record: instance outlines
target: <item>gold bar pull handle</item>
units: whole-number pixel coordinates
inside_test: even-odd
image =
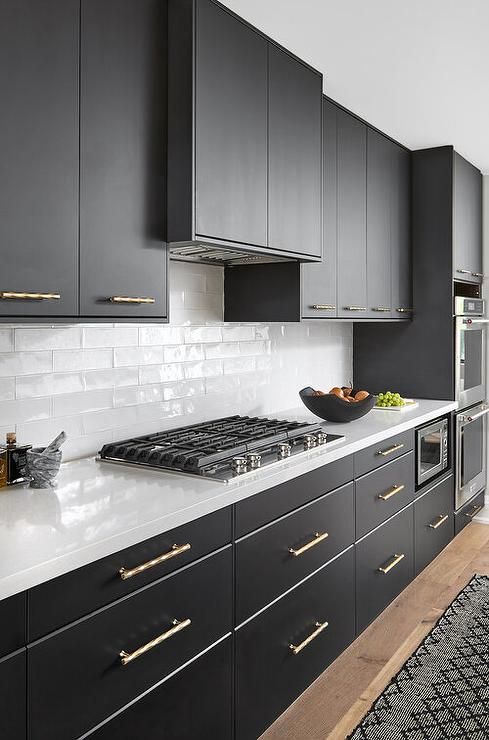
[[[392,446],[392,447],[385,450],[381,450],[377,452],[378,455],[383,456],[388,456],[393,453],[396,452],[404,447],[404,443],[399,443]]]
[[[122,665],[124,666],[143,655],[163,642],[169,639],[179,632],[191,625],[191,619],[188,618],[182,621],[175,619],[172,622],[172,627],[154,639],[137,649],[131,653],[122,650],[119,655]]]
[[[437,529],[445,522],[448,520],[448,514],[440,514],[433,522],[429,523],[428,527],[435,530]]]
[[[109,299],[110,302],[120,304],[155,304],[155,297],[142,297],[120,296],[111,296]]]
[[[328,622],[315,622],[316,629],[302,642],[298,645],[290,644],[289,647],[293,654],[293,655],[297,655],[299,653],[308,645],[324,630],[328,627]]]
[[[380,566],[377,570],[383,574],[387,574],[395,567],[405,558],[405,554],[395,554],[391,562],[384,566]]]
[[[131,569],[127,569],[124,567],[120,567],[119,574],[122,580],[126,580],[175,557],[191,549],[191,543],[187,543],[181,545],[173,544],[169,551],[153,559]]]
[[[481,505],[474,505],[471,512],[469,513],[465,513],[465,517],[466,517],[472,520],[483,508],[483,506]]]
[[[336,309],[336,306],[331,304],[314,304],[309,307],[316,310],[331,310],[331,311]]]
[[[47,293],[25,292],[3,291],[0,294],[0,299],[10,300],[34,300],[38,301],[47,300],[60,300],[61,296],[59,293]]]
[[[328,538],[329,534],[327,531],[321,534],[318,532],[316,532],[313,539],[307,543],[303,546],[297,549],[289,548],[289,553],[296,557],[301,555],[321,542]]]
[[[385,501],[389,500],[392,497],[403,490],[404,490],[405,486],[404,484],[400,485],[394,485],[389,491],[384,494],[380,494],[378,495],[378,499]]]

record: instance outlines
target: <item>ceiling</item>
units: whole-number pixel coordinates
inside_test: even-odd
[[[324,93],[412,149],[449,144],[489,175],[489,2],[485,0],[223,0],[227,6],[324,73]]]

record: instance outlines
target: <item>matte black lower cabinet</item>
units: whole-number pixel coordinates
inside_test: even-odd
[[[453,538],[454,530],[453,502],[454,498],[454,479],[452,474],[429,489],[426,493],[416,500],[414,505],[415,517],[415,575],[425,568]]]
[[[359,542],[356,546],[356,595],[357,633],[363,631],[377,616],[413,579],[414,570],[413,510],[412,504],[386,522]]]
[[[232,549],[228,547],[194,565],[189,566],[138,591],[28,647],[29,693],[31,727],[30,740],[70,740],[78,737],[102,721],[232,630]],[[188,622],[186,627],[125,665],[121,662],[120,651],[131,654],[173,628],[175,621]]]
[[[236,634],[237,728],[237,740],[255,740],[273,721],[347,646],[355,637],[354,552],[351,548],[342,555],[238,630]],[[313,636],[307,645],[303,643]]]
[[[121,713],[90,736],[94,740],[229,740],[233,735],[232,722],[233,688],[232,665],[232,641],[229,636],[223,641],[168,680],[161,684],[141,699]]]
[[[0,660],[0,740],[24,740],[26,736],[26,650],[22,649],[12,655]]]

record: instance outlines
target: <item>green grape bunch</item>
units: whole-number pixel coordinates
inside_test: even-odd
[[[405,405],[405,401],[399,393],[393,393],[390,391],[386,391],[388,392],[378,394],[376,404],[377,407],[401,407]]]

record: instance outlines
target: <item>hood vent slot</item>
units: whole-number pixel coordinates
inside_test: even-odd
[[[172,260],[197,262],[207,264],[230,266],[234,265],[261,264],[296,261],[290,258],[245,251],[226,247],[222,248],[212,245],[206,245],[199,243],[194,243],[176,244],[169,244],[170,256]]]

